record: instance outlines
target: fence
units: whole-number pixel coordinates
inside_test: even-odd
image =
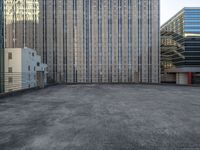
[[[20,90],[24,90],[25,89],[37,87],[37,79],[36,72],[14,72],[10,73],[6,72],[7,73],[1,73],[0,78],[0,82],[1,86],[0,93],[6,93]]]

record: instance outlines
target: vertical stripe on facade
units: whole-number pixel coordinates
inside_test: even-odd
[[[159,27],[156,27],[159,23],[159,18],[152,20],[154,15],[155,16],[159,17],[159,0],[151,0],[147,1],[139,0],[75,0],[23,0],[24,4],[24,19],[20,22],[16,20],[16,14],[12,13],[12,18],[8,23],[5,27],[7,30],[5,37],[10,39],[6,39],[6,47],[22,47],[26,46],[31,48],[35,48],[42,55],[44,63],[48,63],[49,69],[49,79],[52,80],[70,83],[85,82],[89,83],[94,82],[135,82],[138,74],[139,82],[156,82],[160,79],[158,74],[159,66],[159,43],[156,49],[152,42],[159,42],[159,39],[151,40],[159,37]],[[32,11],[34,20],[29,20],[25,14],[29,12],[28,3],[33,1],[33,6]],[[39,16],[39,22],[37,19],[37,3],[43,6],[39,6]],[[11,0],[13,3],[14,12],[17,9],[14,0]],[[145,19],[147,19],[148,25],[144,24]],[[148,12],[147,17],[144,16],[146,11]],[[144,40],[146,40],[148,44],[144,45]],[[156,11],[152,11],[153,7],[157,9]],[[155,31],[157,32],[157,36],[155,36]],[[148,39],[145,38],[147,33]],[[63,15],[59,16],[61,12]],[[9,24],[11,20],[13,23]]]

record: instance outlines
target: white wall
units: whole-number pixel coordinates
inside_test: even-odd
[[[36,77],[36,70],[37,58],[36,58],[37,56],[36,51],[35,51],[31,49],[26,48],[21,51],[23,51],[22,56],[22,68],[23,76],[23,80],[22,85],[23,83],[23,88],[32,88],[37,86]],[[30,69],[29,71],[29,67],[30,65]],[[34,69],[35,66],[35,71]]]
[[[21,49],[14,49],[6,48],[5,51],[5,92],[13,91],[14,90],[18,90],[22,88],[22,83],[21,85],[22,79],[22,74],[21,70],[22,68],[22,57],[21,53],[22,53]],[[8,54],[11,53],[12,53],[12,59],[8,59]],[[12,67],[12,73],[8,73],[8,68],[11,67]],[[13,81],[11,82],[9,82],[9,78],[12,78]]]
[[[178,84],[187,85],[188,83],[188,78],[187,73],[177,73],[176,76],[176,84]]]
[[[37,85],[37,71],[44,71],[45,73],[45,79],[44,81],[46,85],[46,73],[47,65],[41,63],[41,57],[37,55],[36,51],[28,48],[20,49],[22,48],[6,48],[5,51],[5,92],[7,92],[24,89],[36,87]],[[8,53],[12,53],[12,59],[8,59]],[[11,67],[12,67],[12,73],[8,73],[8,68]],[[9,78],[12,78],[12,82],[9,82]],[[40,66],[37,66],[37,64],[39,61]],[[30,71],[29,69],[30,67]]]

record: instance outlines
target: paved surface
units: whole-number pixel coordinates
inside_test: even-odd
[[[142,149],[154,150],[158,149],[163,150],[180,149],[189,150],[196,150],[200,149],[200,87],[157,86],[155,85],[73,85],[63,86],[56,86],[45,89],[24,94],[19,96],[0,99],[0,150],[79,150],[144,150]]]

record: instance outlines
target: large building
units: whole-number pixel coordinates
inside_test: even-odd
[[[4,48],[3,50],[4,46],[4,41],[3,43],[4,37],[4,33],[3,28],[4,30],[3,25],[4,27],[4,21],[3,23],[4,19],[3,8],[3,4],[0,0],[0,92],[1,94],[4,90]]]
[[[160,35],[159,12],[159,0],[64,0],[4,0],[4,43],[6,48],[16,48],[29,47],[36,50],[42,57],[43,62],[48,64],[48,80],[53,81],[69,83],[109,83],[130,82],[159,83],[160,63],[159,41]]]
[[[41,62],[41,56],[37,55],[36,51],[29,48],[6,48],[4,53],[5,53],[4,61],[5,59],[4,66],[5,71],[4,76],[4,92],[9,92],[14,91],[31,88],[38,87],[44,87],[47,83],[47,65],[42,63]]]
[[[169,75],[176,74],[177,78],[177,83],[189,84],[194,83],[200,83],[200,8],[196,8],[192,7],[193,8],[184,8],[180,11],[168,21],[161,27],[161,51],[162,65],[162,69],[163,73],[168,73]]]

